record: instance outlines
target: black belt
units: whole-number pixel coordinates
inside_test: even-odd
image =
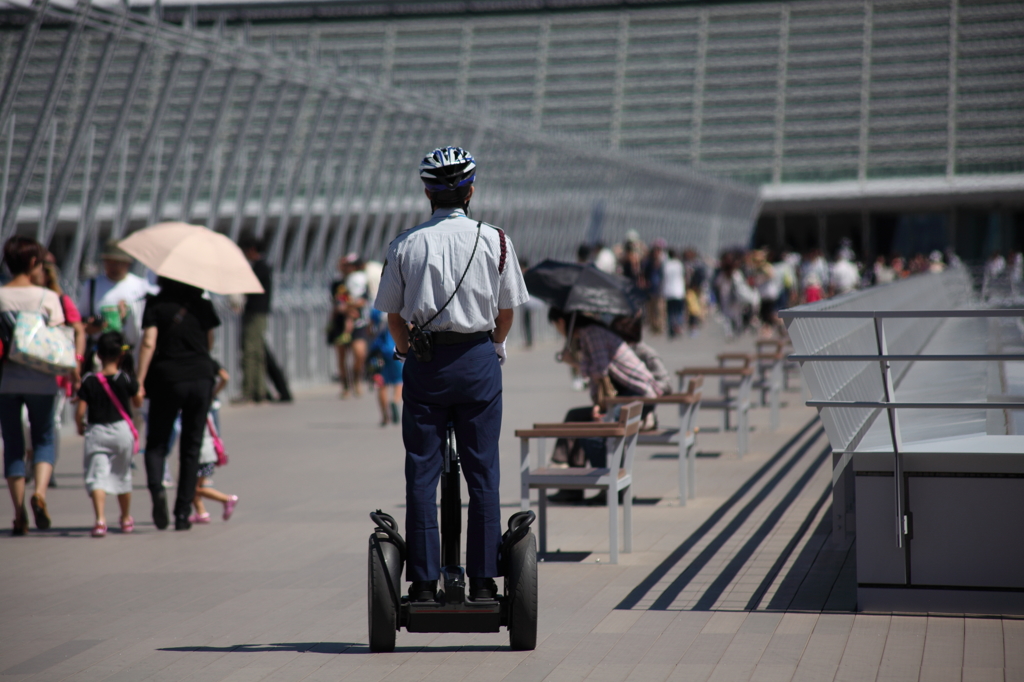
[[[432,342],[437,345],[456,345],[476,341],[490,336],[491,331],[482,331],[470,333],[463,333],[448,331],[432,331],[431,336]]]

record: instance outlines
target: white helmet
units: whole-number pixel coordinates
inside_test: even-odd
[[[449,146],[436,149],[425,156],[420,165],[420,176],[426,188],[432,192],[450,191],[472,184],[475,179],[476,164],[472,155],[467,151],[459,147]]]

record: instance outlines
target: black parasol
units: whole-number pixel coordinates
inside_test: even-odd
[[[566,312],[582,312],[597,314],[635,316],[641,311],[646,297],[643,292],[625,277],[604,272],[591,265],[546,260],[524,272],[525,281],[530,294]]]

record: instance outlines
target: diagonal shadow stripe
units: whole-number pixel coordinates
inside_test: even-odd
[[[818,417],[814,417],[788,441],[731,496],[696,530],[635,587],[615,608],[620,611],[634,608],[687,553],[706,535],[711,531],[714,527],[779,460],[818,422]],[[814,438],[820,437],[820,431]]]
[[[1,671],[0,675],[19,675],[38,674],[105,641],[106,640],[75,640],[65,641],[27,660]]]
[[[742,526],[754,511],[791,471],[823,433],[824,429],[819,429],[783,464],[775,474],[733,518],[729,523],[673,581],[652,604],[651,610],[667,610],[674,600],[710,561],[725,544]]]
[[[797,555],[791,567],[786,573],[768,604],[764,608],[768,610],[789,610],[800,588],[815,569],[815,565],[824,545],[830,541],[833,522],[830,514],[825,514],[815,528],[811,530],[807,540]]]
[[[831,446],[826,446],[768,515],[757,529],[719,573],[711,584],[694,605],[693,610],[710,610],[718,599],[761,544],[769,535],[795,500],[814,476],[831,453]]]
[[[758,608],[766,593],[810,527],[821,508],[832,494],[832,486],[828,485],[807,515],[801,525],[787,544],[747,603],[746,610],[751,611]]]

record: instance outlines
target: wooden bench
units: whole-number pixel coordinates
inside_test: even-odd
[[[533,429],[516,429],[515,436],[521,439],[521,506],[523,510],[529,510],[531,489],[538,489],[538,518],[539,552],[547,553],[547,488],[606,490],[609,515],[610,563],[618,562],[618,493],[624,490],[623,519],[624,552],[632,552],[632,470],[643,405],[635,400],[622,406],[618,422],[608,423],[584,423],[535,424]],[[578,438],[595,437],[608,439],[608,467],[547,468],[545,444],[546,438]],[[529,461],[530,440],[539,440],[537,466],[531,470]]]
[[[743,361],[745,366],[754,366],[755,375],[751,384],[751,389],[760,391],[760,405],[770,407],[770,424],[772,430],[776,430],[780,423],[780,396],[782,388],[785,357],[782,343],[775,340],[761,340],[756,343],[756,352],[751,354],[731,352],[717,355],[720,367],[731,361]],[[722,396],[728,396],[731,391],[739,389],[742,378],[728,379],[722,378],[721,383]]]
[[[749,436],[749,423],[750,393],[755,371],[751,365],[751,358],[745,354],[740,360],[742,364],[731,366],[690,366],[677,371],[681,391],[687,377],[704,377],[713,376],[736,379],[737,394],[733,396],[730,391],[722,390],[720,396],[711,399],[703,398],[701,402],[702,408],[719,409],[723,411],[723,430],[729,430],[730,426],[729,413],[734,409],[737,414],[738,456],[742,458],[747,452]]]
[[[701,406],[703,377],[699,376],[690,380],[687,392],[671,394],[654,398],[618,397],[606,399],[606,405],[623,404],[630,401],[639,400],[645,405],[676,405],[678,409],[678,427],[658,429],[650,431],[640,431],[637,442],[638,446],[653,446],[673,444],[678,445],[679,457],[678,480],[680,506],[685,505],[687,499],[695,497],[695,471],[694,460],[697,431],[696,420]]]

